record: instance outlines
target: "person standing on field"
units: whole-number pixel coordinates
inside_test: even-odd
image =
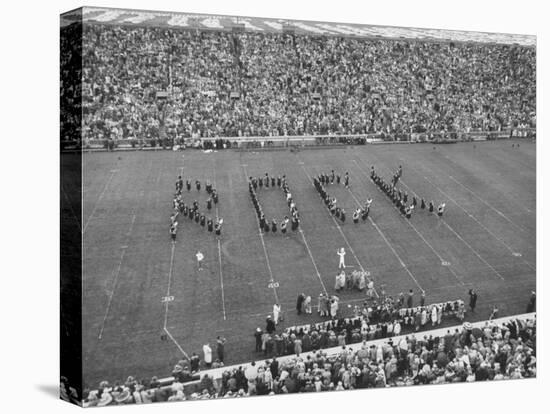
[[[342,246],[337,252],[337,253],[339,257],[339,263],[338,268],[341,269],[345,269],[345,255],[346,253],[344,248]]]
[[[204,257],[203,253],[199,251],[198,250],[196,254],[198,269],[199,271],[202,270],[202,264]]]
[[[278,324],[280,315],[281,309],[280,305],[276,303],[276,304],[273,305],[273,318],[274,322],[276,325]]]
[[[212,350],[208,342],[207,344],[203,345],[204,360],[206,367],[206,368],[210,368],[212,363]]]
[[[477,294],[473,289],[470,289],[468,293],[469,293],[470,300],[469,301],[469,306],[472,312],[474,312],[477,302],[478,295]]]

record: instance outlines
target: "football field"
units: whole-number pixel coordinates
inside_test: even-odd
[[[318,314],[297,316],[294,308],[299,292],[312,296],[314,306],[321,291],[333,294],[340,246],[347,250],[346,263],[352,269],[366,269],[374,280],[376,290],[394,296],[413,288],[417,304],[421,290],[426,292],[426,304],[466,298],[468,289],[475,288],[479,295],[476,314],[467,313],[467,321],[487,319],[494,304],[500,308],[499,316],[523,313],[536,282],[536,144],[524,141],[512,148],[513,141],[440,145],[372,145],[326,149],[243,152],[231,150],[207,153],[198,150],[105,152],[83,154],[83,344],[85,385],[94,388],[100,380],[124,380],[129,374],[137,378],[166,377],[179,359],[196,351],[202,357],[202,345],[209,341],[214,349],[217,334],[226,337],[226,365],[256,359],[254,329],[265,326],[265,319],[276,302],[281,304],[285,317],[282,327],[319,321]],[[253,205],[249,196],[246,177],[266,174],[285,175],[301,217],[301,231],[260,235]],[[169,228],[176,177],[183,171],[183,179],[201,180],[202,190],[182,191],[186,204],[196,199],[203,210],[207,198],[203,182],[210,180],[219,193],[218,213],[224,220],[222,236],[218,237],[190,219],[181,216],[176,244],[171,244]],[[405,219],[368,177],[372,164],[387,182],[400,164],[404,173],[397,187],[411,195],[447,205],[442,219],[418,208],[410,220]],[[348,170],[352,186],[328,185],[328,191],[348,213],[345,224],[331,216],[312,184],[312,176],[333,169],[342,175]],[[288,211],[282,189],[270,187],[257,192],[267,218],[279,221]],[[366,295],[356,291],[340,293],[342,315],[352,314],[347,304],[361,304]],[[373,199],[368,222],[352,223],[352,212],[368,198]],[[205,254],[205,269],[198,272],[195,255],[198,249]]]

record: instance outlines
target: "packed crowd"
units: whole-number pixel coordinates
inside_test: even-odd
[[[82,400],[84,406],[95,406],[234,397],[301,392],[311,392],[408,385],[528,378],[536,377],[536,319],[511,319],[499,324],[491,318],[480,328],[466,321],[462,326],[441,336],[424,334],[421,338],[415,325],[420,311],[420,327],[439,325],[442,316],[456,317],[461,323],[464,318],[464,302],[459,300],[425,306],[425,294],[421,295],[418,305],[414,307],[413,292],[409,291],[406,295],[401,292],[395,300],[389,296],[369,305],[365,302],[361,311],[356,305],[353,317],[285,328],[275,341],[267,340],[267,331],[275,332],[275,318],[268,318],[266,332],[256,331],[256,350],[268,360],[225,370],[218,381],[207,372],[201,372],[201,368],[224,368],[226,338],[218,336],[214,348],[208,343],[203,346],[203,361],[196,352],[186,360],[178,361],[172,372],[173,381],[170,386],[155,377],[150,380],[137,379],[131,376],[124,381],[112,383],[102,380],[97,390],[84,390]],[[67,400],[80,401],[78,393],[63,376],[60,387],[61,397]],[[525,312],[536,312],[536,293],[532,292]],[[469,290],[469,308],[474,311],[477,300],[477,292]],[[309,307],[303,297],[299,302],[302,312]],[[327,348],[336,349],[341,347],[341,351],[328,353]],[[296,355],[279,359],[283,355]],[[301,354],[310,351],[307,357]]]
[[[87,392],[84,399],[84,406],[97,406],[121,404],[237,397],[308,392],[337,391],[410,385],[453,383],[528,378],[536,378],[536,318],[530,319],[513,319],[500,324],[488,321],[479,329],[466,322],[461,329],[447,330],[445,335],[410,335],[371,344],[365,341],[360,347],[350,348],[342,340],[341,350],[335,353],[319,350],[306,356],[297,355],[284,359],[270,358],[265,361],[225,370],[219,382],[207,373],[203,374],[193,393],[184,392],[184,383],[178,371],[174,376],[175,380],[170,387],[163,387],[156,377],[146,383],[129,377],[125,383],[112,385],[104,380],[97,391]]]
[[[337,295],[320,294],[317,303],[317,313],[322,317],[329,317],[329,321],[292,327],[277,331],[277,326],[282,317],[282,312],[279,305],[275,304],[273,315],[268,315],[264,331],[258,327],[254,334],[256,342],[255,350],[267,357],[295,354],[370,340],[384,338],[440,326],[443,319],[455,318],[459,323],[464,321],[466,310],[464,301],[457,300],[425,305],[425,292],[422,292],[418,305],[413,307],[414,292],[410,290],[406,295],[401,293],[395,299],[390,296],[374,299],[375,295],[372,281],[365,283],[368,299],[361,305],[352,306],[353,316],[344,317],[339,313],[340,299]],[[302,293],[298,295],[296,308],[298,314],[312,314],[312,298]],[[351,277],[346,284],[348,289],[354,288]],[[355,271],[358,281],[363,272]],[[475,303],[470,302],[470,309],[475,309]]]
[[[379,133],[395,136],[426,131],[441,132],[495,131],[517,126],[535,126],[535,48],[511,45],[306,36],[300,35],[191,31],[149,27],[132,27],[88,24],[84,28],[82,93],[84,138],[181,138],[302,135],[333,135]],[[158,98],[157,92],[168,91],[167,97]]]

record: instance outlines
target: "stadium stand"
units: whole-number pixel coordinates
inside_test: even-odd
[[[336,347],[229,367],[222,367],[206,371],[192,377],[189,370],[177,364],[172,377],[161,380],[155,377],[148,381],[141,381],[130,377],[123,383],[110,384],[106,381],[102,382],[98,390],[85,392],[84,406],[97,406],[153,402],[237,397],[305,392],[335,391],[352,389],[512,379],[536,377],[536,314],[531,313],[475,323],[412,334]]]
[[[247,32],[207,31],[92,24],[84,24],[82,101],[83,109],[83,140],[113,139],[118,140],[162,139],[181,143],[186,139],[249,137],[320,136],[376,134],[391,140],[410,139],[412,133],[434,135],[515,130],[515,136],[536,125],[535,106],[535,48],[517,45],[401,40]]]

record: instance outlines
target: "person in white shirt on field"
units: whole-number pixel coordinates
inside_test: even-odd
[[[203,344],[204,361],[207,368],[210,368],[212,363],[212,350],[209,344],[208,343],[204,345]]]
[[[341,269],[345,269],[345,255],[346,253],[344,248],[342,246],[337,252],[337,253],[339,257],[339,263],[338,268]]]
[[[202,271],[202,262],[204,258],[203,252],[197,251],[196,255],[198,267],[199,272],[201,269]]]
[[[281,310],[281,308],[279,304],[274,304],[273,307],[273,318],[274,322],[276,325],[278,324]]]

